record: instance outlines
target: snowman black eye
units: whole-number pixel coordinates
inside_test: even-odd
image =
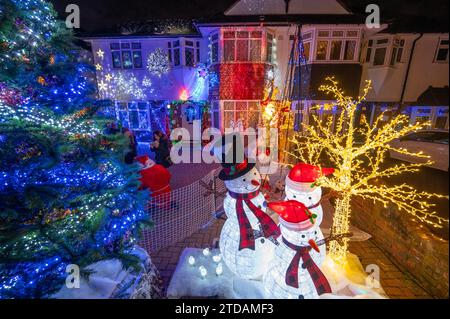
[[[294,194],[293,198],[297,198],[296,194],[295,196]]]
[[[309,197],[309,200],[312,200],[312,197]]]
[[[307,236],[303,235],[302,234],[302,238],[305,238]]]
[[[246,179],[243,179],[243,182],[246,182]]]

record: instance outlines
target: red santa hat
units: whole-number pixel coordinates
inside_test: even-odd
[[[294,200],[278,202],[269,203],[268,207],[278,214],[280,217],[280,223],[286,227],[293,230],[301,231],[311,229],[314,225],[316,216],[310,212],[306,206],[302,203]]]
[[[145,156],[140,156],[135,158],[135,159],[140,165],[142,169],[150,168],[154,166],[155,164],[155,162],[154,161],[150,159],[148,155],[143,155]]]
[[[321,177],[333,174],[335,170],[332,168],[320,168],[320,167],[304,163],[300,163],[295,165],[288,175],[286,179],[286,186],[294,190],[302,192],[311,192],[315,189],[314,183]]]

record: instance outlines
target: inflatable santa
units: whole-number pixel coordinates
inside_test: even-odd
[[[152,201],[156,206],[161,207],[170,206],[170,197],[171,189],[170,185],[171,175],[167,169],[161,165],[157,164],[153,161],[146,155],[135,158],[141,167],[140,173],[141,177],[140,179],[141,183],[140,189],[148,189],[151,193]]]
[[[321,294],[331,293],[331,288],[329,283],[319,266],[321,262],[321,252],[319,248],[318,243],[324,246],[325,240],[318,241],[319,237],[318,235],[319,229],[316,216],[303,204],[299,202],[290,200],[292,201],[269,203],[269,208],[276,212],[280,217],[281,240],[275,251],[275,256],[271,263],[267,273],[264,277],[264,287],[270,299],[317,299]]]

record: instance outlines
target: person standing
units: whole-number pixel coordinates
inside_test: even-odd
[[[153,134],[153,141],[150,146],[151,150],[155,153],[155,159],[156,163],[165,167],[166,168],[168,168],[173,165],[173,164],[170,157],[170,144],[169,140],[165,134],[160,131],[155,131]]]

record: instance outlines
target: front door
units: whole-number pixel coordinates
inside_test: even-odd
[[[190,104],[183,104],[181,108],[182,123],[182,127],[188,131],[189,133],[189,138],[185,137],[182,142],[189,142],[193,141],[200,142],[195,140],[201,138],[201,134],[196,133],[194,137],[194,121],[199,121],[200,119],[199,110],[197,106]],[[201,125],[198,126],[201,127]]]

